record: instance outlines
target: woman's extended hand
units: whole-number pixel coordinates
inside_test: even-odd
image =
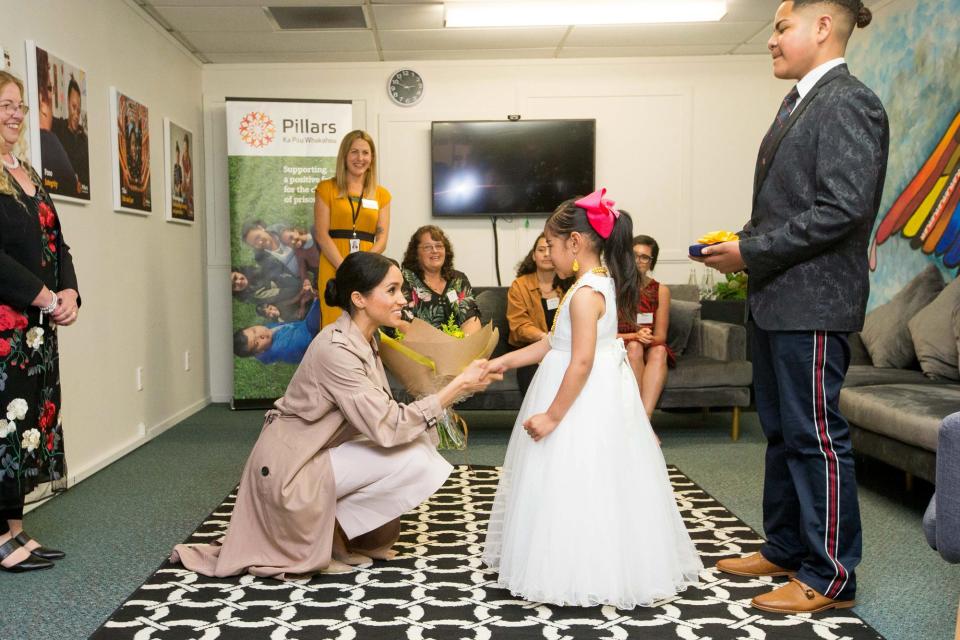
[[[465,393],[474,393],[485,390],[491,382],[503,379],[502,372],[494,371],[489,370],[489,360],[479,359],[474,361],[464,369],[461,375]]]
[[[536,442],[542,439],[551,433],[559,423],[550,417],[547,413],[540,413],[532,416],[523,423],[523,427],[530,437]]]

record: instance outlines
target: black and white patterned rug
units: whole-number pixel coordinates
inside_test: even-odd
[[[301,640],[449,640],[523,639],[568,640],[628,639],[861,640],[882,638],[878,633],[849,610],[813,615],[782,615],[761,612],[749,607],[750,598],[771,588],[771,580],[725,576],[712,568],[717,559],[756,551],[762,541],[756,533],[674,467],[669,472],[680,511],[706,567],[701,576],[701,586],[643,608],[622,612],[608,605],[589,608],[566,607],[521,601],[496,586],[494,573],[486,571],[480,559],[487,521],[499,477],[499,468],[460,465],[433,498],[405,516],[396,561],[374,563],[349,574],[320,576],[304,581],[282,582],[247,575],[223,579],[203,577],[178,565],[164,564],[90,637],[97,640],[236,639]],[[225,532],[236,496],[232,494],[201,524],[188,543],[212,542]]]

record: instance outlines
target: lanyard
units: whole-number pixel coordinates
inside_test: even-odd
[[[352,216],[352,226],[354,237],[356,237],[356,225],[359,214],[362,207],[362,196],[357,198],[356,209],[354,207],[353,197],[348,195],[347,199],[349,204]]]

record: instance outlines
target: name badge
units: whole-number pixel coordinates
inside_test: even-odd
[[[636,323],[639,325],[646,325],[653,324],[654,320],[654,313],[637,313],[636,318]]]
[[[349,253],[355,253],[360,251],[360,240],[357,238],[351,238],[349,241]]]
[[[554,310],[558,308],[560,302],[559,298],[555,297],[546,299],[546,305],[548,310]]]
[[[447,292],[446,296],[451,303],[457,304],[459,300],[459,296],[455,290],[451,290]]]
[[[379,210],[379,204],[377,200],[373,199],[367,199],[365,198],[361,200],[361,207],[372,210]]]

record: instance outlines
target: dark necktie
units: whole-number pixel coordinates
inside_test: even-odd
[[[800,97],[796,84],[783,100],[774,120],[764,138],[761,144],[761,154],[767,145],[777,132],[782,128],[789,118]]]

